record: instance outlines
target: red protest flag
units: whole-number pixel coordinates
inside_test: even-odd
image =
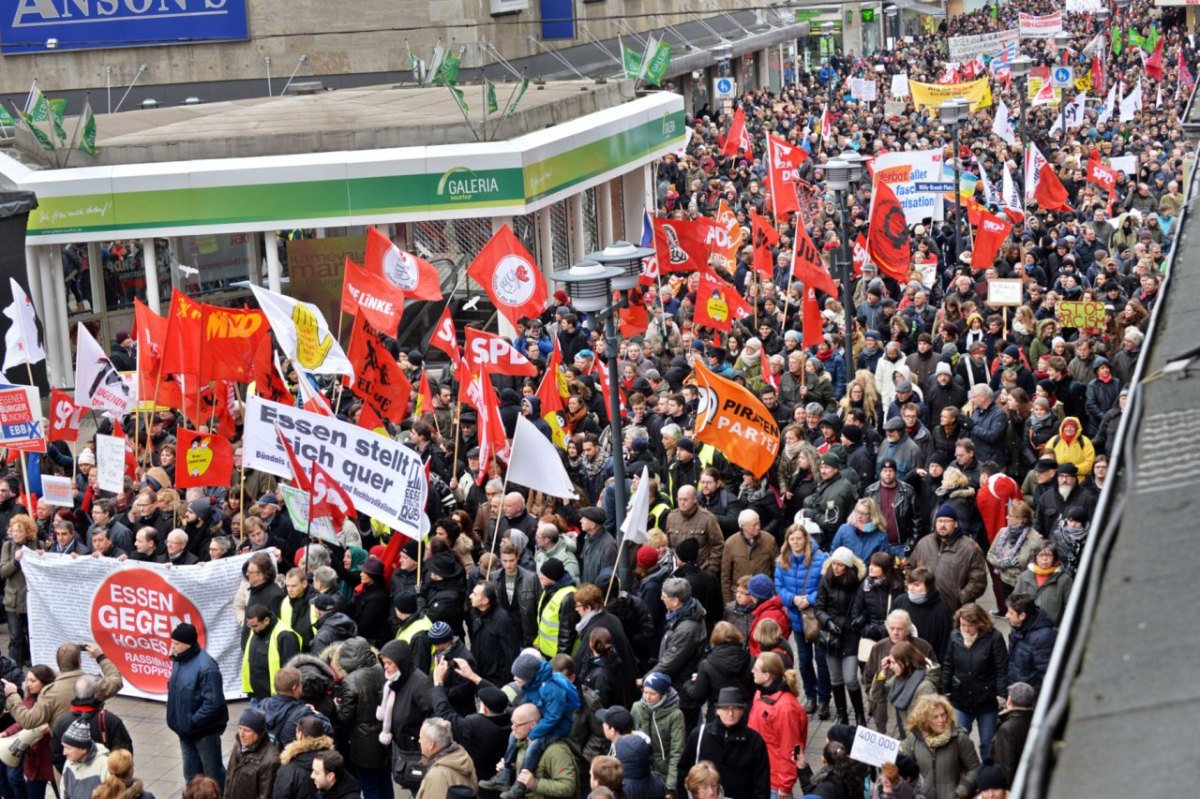
[[[467,326],[465,356],[473,371],[480,371],[518,377],[526,376],[534,378],[537,374],[537,367],[502,337]]]
[[[1163,48],[1164,38],[1158,38],[1154,51],[1149,57],[1145,58],[1143,66],[1147,76],[1159,81],[1163,81]]]
[[[139,299],[134,299],[134,336],[137,343],[138,395],[142,402],[155,402],[161,407],[178,408],[182,407],[182,394],[179,384],[167,378],[168,372],[162,368],[162,356],[167,338],[168,320],[154,312]]]
[[[425,414],[433,412],[433,397],[429,383],[427,370],[422,369],[418,388],[416,408],[414,410],[415,415],[419,418]]]
[[[456,367],[462,362],[463,356],[458,343],[455,325],[448,306],[443,311],[431,335],[430,345],[439,349],[445,353]]]
[[[788,213],[799,210],[799,202],[795,183],[799,168],[808,157],[808,153],[798,146],[790,145],[781,139],[768,134],[767,137],[769,161],[768,166],[768,181],[770,188],[775,219],[785,218]]]
[[[836,297],[838,293],[838,285],[829,274],[821,259],[820,253],[813,243],[807,231],[802,217],[798,217],[794,239],[794,248],[792,262],[792,279],[802,281],[806,286]]]
[[[824,342],[824,319],[814,290],[805,286],[804,291],[804,298],[802,304],[802,346],[806,348],[815,347]]]
[[[628,306],[619,310],[618,314],[619,320],[619,335],[624,338],[631,338],[645,332],[649,326],[649,313],[646,307],[644,295],[633,291],[630,296]]]
[[[556,340],[555,345],[545,373],[538,387],[536,395],[540,402],[542,418],[546,421],[551,430],[551,439],[559,448],[566,449],[565,420],[565,398],[567,389],[566,378],[561,369],[562,356]]]
[[[363,315],[356,319],[347,356],[354,367],[354,379],[350,386],[353,392],[374,408],[381,417],[395,424],[400,424],[408,414],[408,405],[412,390],[411,384],[392,355],[380,341],[377,334]]]
[[[347,257],[345,263],[342,295],[340,308],[343,312],[351,316],[364,315],[373,327],[390,336],[395,336],[402,316],[405,294],[381,275],[371,273]]]
[[[185,374],[198,376],[201,362],[202,320],[202,309],[200,304],[195,302],[177,290],[173,290],[171,303],[168,313],[164,344],[161,351],[162,371],[163,375]]]
[[[742,154],[749,161],[753,161],[753,154],[752,141],[746,127],[744,106],[739,106],[734,115],[732,122],[721,151],[722,155],[729,156],[735,156]]]
[[[50,392],[49,405],[49,418],[48,441],[53,442],[62,440],[72,442],[77,441],[79,432],[81,414],[86,409],[74,403],[71,395],[64,391],[55,389]]]
[[[365,270],[371,274],[383,276],[409,299],[434,301],[443,299],[440,279],[436,268],[427,261],[400,249],[376,228],[370,228],[367,235],[364,263]]]
[[[734,319],[743,319],[753,315],[753,309],[741,296],[734,287],[709,272],[701,272],[693,318],[694,324],[727,332],[731,330]]]
[[[498,311],[516,326],[522,318],[538,317],[545,308],[548,296],[546,281],[533,258],[508,225],[504,223],[480,252],[467,270],[467,274],[486,291]]]
[[[891,187],[884,181],[876,179],[874,183],[874,195],[869,218],[867,245],[870,256],[884,273],[902,284],[906,282],[911,268],[911,245],[904,210]]]
[[[773,280],[774,272],[774,258],[771,247],[778,243],[780,239],[779,233],[771,224],[768,218],[760,215],[752,207],[750,211],[753,247],[753,267],[760,277],[765,280]]]
[[[1098,157],[1089,159],[1087,163],[1087,167],[1086,180],[1097,185],[1111,193],[1115,190],[1116,179],[1117,175],[1116,171],[1104,166]]]
[[[270,338],[269,325],[263,312],[259,310],[236,310],[201,304],[201,346],[203,354],[199,371],[199,379],[203,384],[213,380],[227,380],[243,383],[252,382],[254,375],[254,361],[261,342]]]
[[[294,402],[294,398],[276,366],[271,338],[267,336],[259,341],[254,354],[253,367],[254,390],[257,395],[269,401],[290,405]]]
[[[1055,173],[1049,162],[1035,145],[1029,144],[1025,154],[1026,198],[1037,202],[1041,210],[1073,212],[1068,202],[1068,192]]]
[[[175,486],[182,489],[194,487],[230,487],[234,463],[233,448],[231,443],[220,435],[204,434],[181,428],[177,432],[177,462]]]
[[[361,406],[357,423],[359,427],[385,436],[389,435],[387,427],[374,410],[365,403]]]
[[[775,374],[771,370],[770,357],[767,353],[765,348],[760,348],[760,364],[761,378],[765,385],[770,385],[777,393],[780,386],[780,376]]]
[[[1012,225],[1002,217],[983,211],[975,238],[971,262],[971,268],[976,270],[985,269],[992,266],[998,252],[1012,230]]]
[[[335,532],[340,530],[348,517],[358,516],[350,494],[317,462],[313,460],[311,485],[309,522],[325,517],[332,521]]]
[[[292,474],[292,481],[295,487],[305,492],[311,491],[312,487],[311,479],[297,458],[291,445],[277,424],[275,424],[275,431],[285,451]]]
[[[656,218],[652,222],[654,233],[654,244],[659,273],[702,271],[709,267],[709,250],[706,243],[710,226],[707,222]]]
[[[855,277],[861,276],[863,272],[863,267],[870,262],[870,255],[867,246],[867,241],[865,235],[859,233],[854,243],[853,250],[853,272]]]

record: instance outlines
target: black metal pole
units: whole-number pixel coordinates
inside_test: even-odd
[[[844,345],[848,370],[852,352],[852,343],[855,326],[854,319],[852,273],[852,251],[849,239],[850,229],[845,190],[835,190],[841,221],[838,252],[839,260],[837,266],[842,285],[843,305],[845,325],[845,338]]]
[[[619,366],[618,362],[619,344],[616,320],[622,302],[612,306],[604,312],[605,336],[608,353],[608,369],[610,394],[608,407],[614,483],[614,520],[618,545],[622,537],[621,529],[624,522],[628,499],[626,490],[623,442],[620,419]],[[629,563],[629,553],[625,552],[617,567],[617,573],[623,589],[632,585]]]

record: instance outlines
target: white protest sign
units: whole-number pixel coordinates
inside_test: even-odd
[[[877,178],[885,182],[892,188],[905,211],[906,222],[910,225],[921,223],[924,218],[943,219],[943,192],[953,191],[953,179],[947,183],[942,179],[942,150],[926,150],[922,151],[905,151],[882,154],[876,157],[872,166]]]
[[[1121,156],[1110,158],[1110,167],[1115,170],[1119,170],[1128,176],[1135,176],[1138,172],[1138,165],[1137,156],[1132,155]]]
[[[891,83],[890,92],[893,98],[902,99],[909,97],[909,85],[907,73],[901,73],[892,76]]]
[[[860,83],[858,98],[866,102],[874,102],[877,98],[877,82],[874,80],[862,80]]]
[[[1019,32],[1021,38],[1047,38],[1063,30],[1062,12],[1059,11],[1049,15],[1037,16],[1025,13],[1019,13]]]
[[[98,483],[101,490],[121,493],[124,488],[125,456],[126,452],[124,439],[109,435],[97,434],[95,438],[96,442],[96,466],[98,474]]]
[[[57,507],[74,507],[74,495],[71,478],[67,477],[43,476],[42,481],[43,494],[41,498],[41,502]]]
[[[901,741],[869,729],[859,724],[850,754],[851,759],[877,767],[887,763],[895,763]]]
[[[309,520],[308,516],[310,501],[309,493],[292,486],[282,484],[278,486],[281,489],[284,505],[289,515],[295,530],[302,533],[307,533],[309,529]]]
[[[21,562],[26,582],[32,658],[37,663],[53,662],[60,644],[94,640],[125,679],[121,694],[165,701],[173,662],[169,659],[171,633],[180,622],[189,622],[197,628],[199,645],[218,662],[226,699],[241,697],[241,629],[233,612],[234,597],[243,579],[241,568],[249,556],[230,557],[196,566],[171,566],[86,557],[76,559],[59,554],[26,555]],[[88,671],[99,671],[88,658],[83,668]]]
[[[328,471],[352,497],[355,507],[364,514],[412,538],[419,537],[428,487],[421,459],[415,451],[397,442],[355,425],[253,396],[248,399],[245,416],[244,457],[246,466],[286,478],[292,477],[291,467],[275,430],[275,425],[288,438],[301,464],[315,461]]]
[[[1016,43],[1019,38],[1019,31],[1015,29],[975,35],[949,37],[948,42],[948,57],[950,61],[966,62],[978,56],[993,56],[997,54],[1009,43]]]

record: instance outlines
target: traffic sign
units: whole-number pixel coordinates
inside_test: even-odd
[[[736,98],[737,90],[736,82],[733,78],[725,77],[717,77],[714,82],[714,92],[716,100],[731,99]]]
[[[1073,71],[1070,67],[1064,66],[1055,66],[1052,71],[1052,86],[1055,88],[1069,88],[1073,86],[1074,80]]]

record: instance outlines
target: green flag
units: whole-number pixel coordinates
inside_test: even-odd
[[[625,46],[622,41],[621,48],[623,65],[625,77],[629,79],[636,79],[640,77],[642,58],[643,55],[632,49]]]
[[[22,119],[25,121],[27,127],[31,133],[45,150],[52,151],[56,148],[46,133],[37,126],[31,114],[21,112]]]
[[[495,86],[491,81],[484,78],[485,83],[486,105],[488,115],[497,113],[499,109]]]
[[[64,119],[68,101],[64,98],[58,98],[49,100],[51,126],[54,134],[60,144],[66,144],[67,140],[67,135],[64,125]]]
[[[647,51],[643,74],[646,83],[653,85],[659,85],[667,72],[671,55],[671,46],[664,40],[659,40],[653,51]]]
[[[469,110],[462,90],[453,85],[447,84],[447,88],[451,91],[453,97],[464,117],[468,117]]]
[[[24,112],[32,121],[41,122],[48,120],[49,116],[49,105],[44,95],[35,83],[27,100]]]
[[[1156,26],[1152,26],[1150,30],[1150,34],[1145,38],[1141,46],[1146,51],[1152,54],[1157,46],[1160,37],[1159,31]]]
[[[1130,46],[1137,47],[1144,47],[1146,39],[1135,29],[1131,27],[1127,31],[1127,41]]]
[[[461,55],[456,52],[451,52],[446,55],[441,64],[434,79],[434,83],[443,83],[449,86],[457,85],[459,70],[461,63]]]
[[[14,126],[16,122],[6,109],[0,104],[0,125]]]
[[[1111,33],[1111,47],[1113,54],[1120,55],[1123,49],[1123,44],[1119,26],[1114,26]]]
[[[530,79],[527,77],[522,77],[521,81],[510,100],[504,115],[507,118],[511,117],[516,111],[518,105],[524,94],[527,90],[530,84]]]
[[[80,118],[78,134],[79,138],[78,149],[88,155],[95,156],[99,150],[96,145],[97,131],[96,120],[89,101],[85,99],[85,106]]]

